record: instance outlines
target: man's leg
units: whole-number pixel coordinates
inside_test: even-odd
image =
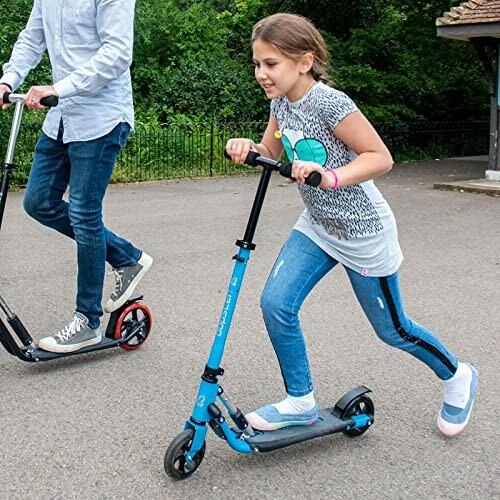
[[[105,236],[109,237],[110,254],[114,260],[119,257],[122,264],[131,265],[136,263],[141,255],[141,251],[125,240],[105,230],[102,218],[102,206],[104,197],[118,154],[125,143],[129,130],[128,124],[120,123],[107,136],[91,141],[70,143],[69,154],[71,165],[69,202],[69,215],[77,244],[78,278],[76,309],[87,317],[91,328],[98,328],[102,311],[101,304],[108,242]]]
[[[112,259],[118,259],[133,266],[141,259],[141,251],[125,240],[106,230],[102,220],[102,203],[114,166],[118,153],[125,143],[130,128],[127,124],[121,123],[107,135],[95,140],[67,144],[67,154],[71,165],[69,177],[69,204],[65,205],[77,248],[78,273],[76,307],[76,312],[72,322],[55,335],[40,341],[40,348],[56,352],[69,352],[100,342],[101,338],[100,326],[101,306],[107,248],[111,248],[110,253]]]
[[[61,124],[58,140],[54,140],[42,133],[35,149],[35,153],[24,198],[24,209],[33,218],[44,225],[53,229],[73,239],[75,238],[74,231],[69,216],[69,204],[62,199],[69,183],[71,168],[68,149],[70,145],[62,142],[63,128]],[[115,268],[134,265],[139,260],[140,252],[127,241],[106,228],[104,228],[106,243],[106,260]],[[122,141],[125,134],[122,133]]]
[[[54,140],[42,133],[37,143],[24,198],[24,208],[29,215],[44,225],[52,228],[67,236],[73,238],[73,232],[68,215],[67,203],[62,199],[69,182],[70,170],[70,165],[67,147],[61,140]]]

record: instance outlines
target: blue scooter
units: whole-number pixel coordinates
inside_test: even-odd
[[[231,448],[241,453],[267,452],[325,435],[341,432],[349,436],[360,436],[374,423],[374,406],[372,400],[366,394],[372,391],[362,385],[350,391],[340,398],[334,407],[320,410],[317,422],[313,425],[289,427],[270,432],[264,432],[252,429],[242,412],[228,399],[219,383],[218,379],[224,372],[220,365],[234,311],[251,251],[255,249],[253,238],[272,172],[277,170],[282,176],[291,178],[291,163],[283,163],[261,156],[257,153],[250,151],[245,163],[252,166],[262,166],[262,171],[259,184],[243,240],[237,240],[238,253],[232,258],[236,261],[208,362],[205,368],[192,415],[185,423],[184,430],[173,439],[167,448],[164,459],[165,472],[175,480],[185,479],[195,472],[203,460],[206,445],[205,440],[209,425],[218,437],[226,441]],[[306,180],[306,184],[317,187],[321,181],[321,174],[313,171]],[[220,408],[215,404],[218,399],[234,423],[234,427],[230,427]]]

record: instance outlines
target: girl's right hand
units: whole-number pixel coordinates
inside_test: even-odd
[[[232,161],[237,164],[244,164],[245,161],[250,150],[251,151],[258,152],[253,141],[247,138],[232,138],[227,141],[226,148],[227,153],[231,156]]]

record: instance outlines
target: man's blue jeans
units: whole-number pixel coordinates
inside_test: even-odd
[[[64,144],[62,140],[62,123],[56,141],[42,133],[37,144],[24,199],[24,207],[27,213],[41,223],[75,240],[77,247],[77,256],[78,268],[76,310],[88,317],[90,328],[98,328],[103,311],[101,306],[106,260],[115,268],[131,265],[137,262],[141,255],[141,251],[125,240],[105,228],[102,218],[102,208],[103,200],[118,154],[126,142],[130,129],[128,123],[120,123],[108,134],[98,139]],[[63,196],[69,184],[69,203],[63,200]]]
[[[261,306],[266,326],[272,343],[278,357],[287,393],[296,397],[311,393],[313,387],[305,343],[298,316],[302,304],[312,289],[339,262],[326,253],[301,232],[294,230],[284,245],[269,277],[261,298]],[[399,288],[398,273],[383,278],[373,277],[365,277],[351,269],[345,268],[358,301],[378,336],[389,345],[404,350],[422,361],[432,369],[440,379],[448,379],[456,372],[457,360],[450,354],[433,333],[408,318],[404,313]]]

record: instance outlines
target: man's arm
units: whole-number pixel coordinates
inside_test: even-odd
[[[10,61],[3,66],[3,75],[0,82],[9,85],[14,91],[23,83],[30,70],[38,65],[46,48],[46,43],[42,19],[42,15],[40,5],[40,0],[35,0],[29,19],[25,28],[20,34],[14,46]]]
[[[135,0],[100,0],[97,7],[96,23],[97,29],[102,45],[95,55],[80,67],[58,82],[53,86],[61,98],[77,95],[95,95],[101,89],[120,76],[130,67],[132,60],[133,48],[134,14]]]

